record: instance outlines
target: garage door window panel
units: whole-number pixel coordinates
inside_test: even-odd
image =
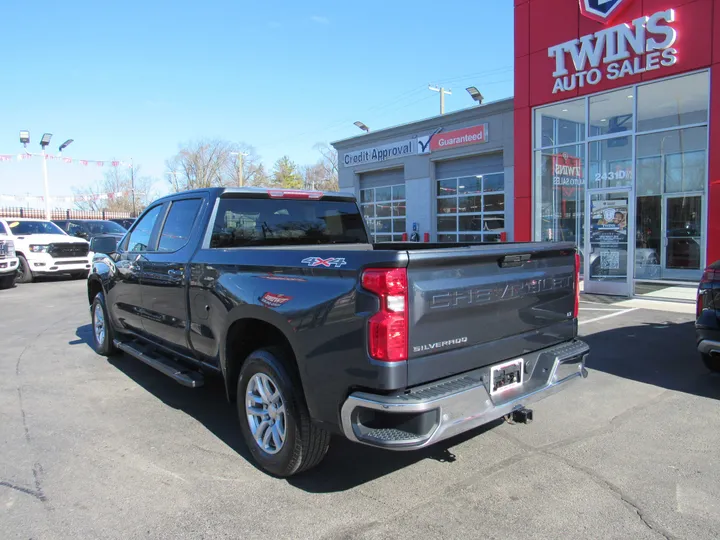
[[[406,232],[406,212],[405,189],[403,184],[383,187],[362,189],[360,195],[362,213],[375,242],[402,241],[402,234]]]
[[[437,181],[437,229],[439,242],[500,242],[500,233],[504,232],[505,216],[504,173],[499,173],[481,175],[467,176],[451,179],[441,179]]]

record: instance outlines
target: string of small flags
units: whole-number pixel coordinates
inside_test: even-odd
[[[57,203],[70,203],[96,201],[112,201],[119,198],[131,196],[132,191],[123,191],[104,193],[82,194],[70,196],[51,196],[49,201]],[[44,202],[44,196],[24,195],[6,195],[0,194],[0,202],[25,203]],[[136,195],[142,194],[136,191]]]
[[[47,160],[51,160],[60,161],[65,164],[78,164],[84,166],[88,166],[91,164],[101,167],[109,166],[116,167],[132,167],[132,162],[121,161],[117,160],[91,160],[66,157],[58,155],[47,154],[43,157]],[[22,161],[34,158],[42,158],[43,154],[22,153],[24,154],[0,154],[0,162],[17,161]]]

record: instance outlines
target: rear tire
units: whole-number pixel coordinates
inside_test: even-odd
[[[6,275],[0,276],[0,290],[4,290],[13,287],[16,277],[16,272],[11,273]]]
[[[322,461],[329,447],[330,434],[311,422],[298,379],[288,368],[291,364],[285,353],[278,348],[256,350],[250,354],[243,365],[238,380],[237,403],[240,426],[243,437],[256,463],[265,471],[279,477],[288,477],[316,466]]]
[[[29,264],[27,260],[22,254],[18,256],[19,261],[17,283],[30,283],[34,280],[34,276],[30,268]]]
[[[708,354],[701,354],[701,358],[707,369],[715,373],[720,373],[720,356],[712,356]]]
[[[109,318],[103,293],[99,292],[95,297],[91,309],[92,333],[93,347],[97,354],[104,356],[111,356],[118,353],[118,351],[113,344],[114,334]]]

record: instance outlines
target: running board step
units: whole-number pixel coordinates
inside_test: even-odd
[[[192,388],[197,388],[204,385],[204,377],[200,372],[192,370],[167,357],[151,353],[147,351],[140,345],[133,342],[125,342],[117,340],[113,340],[115,347],[119,349],[170,377],[181,385]]]

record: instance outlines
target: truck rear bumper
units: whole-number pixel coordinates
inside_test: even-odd
[[[573,341],[522,356],[525,363],[524,382],[522,386],[491,396],[489,389],[490,367],[483,368],[412,389],[402,394],[387,396],[360,392],[352,393],[341,407],[342,430],[348,439],[373,446],[396,450],[411,450],[425,447],[493,421],[557,392],[577,380],[587,377],[585,362],[590,349],[583,341]]]

